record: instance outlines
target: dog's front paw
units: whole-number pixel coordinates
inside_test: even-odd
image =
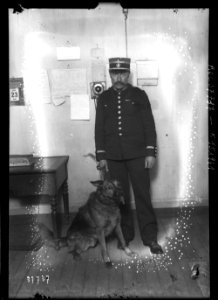
[[[105,262],[106,267],[111,267],[112,265],[112,263],[109,256],[104,256],[103,258],[104,264]]]
[[[105,264],[107,268],[111,268],[113,264],[112,263],[111,261],[107,261],[109,262],[105,262]]]
[[[132,251],[129,247],[125,247],[124,250],[127,255],[131,257],[136,258],[138,256],[136,252]]]

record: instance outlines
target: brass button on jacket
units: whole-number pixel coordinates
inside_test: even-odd
[[[126,89],[120,93],[120,100],[118,100],[118,94],[112,87],[105,91],[99,96],[96,110],[95,133],[96,157],[98,161],[102,159],[111,159],[115,160],[135,158],[145,156],[155,156],[156,142],[156,133],[154,120],[149,100],[147,94],[142,90],[129,84],[128,84]],[[118,123],[122,118],[122,128]],[[117,101],[121,101],[120,105]],[[146,148],[148,146],[151,148]]]

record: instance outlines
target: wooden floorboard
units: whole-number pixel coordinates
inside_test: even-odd
[[[62,295],[64,295],[66,297],[73,297],[75,296],[75,292],[71,287],[73,282],[77,275],[76,272],[76,263],[73,258],[71,254],[67,252],[66,255],[66,259],[65,259],[61,274],[59,275],[61,276],[60,279],[62,283],[62,288],[63,290]]]
[[[162,294],[165,297],[186,297],[190,296],[190,291],[186,287],[186,282],[183,276],[182,271],[176,257],[172,251],[169,251],[169,247],[167,245],[166,241],[168,241],[168,237],[172,236],[172,229],[175,225],[175,220],[171,218],[172,219],[166,218],[160,218],[159,221],[160,240],[164,240],[164,243],[162,245],[164,252],[163,256],[157,256],[156,261],[156,266],[160,265],[157,274],[158,280],[160,284],[160,288],[158,296],[161,297]]]
[[[38,294],[41,295],[50,296],[51,292],[49,287],[53,285],[53,274],[57,271],[58,266],[62,266],[63,255],[61,255],[54,249],[43,246],[43,247],[36,252],[32,252],[28,263],[30,267],[27,274],[25,279],[17,294],[17,297],[28,297],[29,294],[32,297],[34,297]]]
[[[9,297],[15,298],[20,288],[25,280],[30,267],[28,263],[27,262],[29,261],[30,257],[30,252],[24,251],[13,251],[13,256],[12,254],[13,260],[10,255],[9,258],[11,258],[11,261],[9,261],[9,293]]]
[[[208,260],[209,258],[209,253],[208,230],[207,223],[205,223],[205,225],[198,222],[198,218],[201,218],[199,217],[194,215],[191,217],[190,224],[191,224],[187,235],[189,237],[190,241],[189,247],[184,247],[184,252],[185,258],[194,259],[204,259]]]
[[[109,271],[109,275],[108,282],[109,282],[108,293],[111,297],[115,297],[115,296],[120,294],[120,293],[123,289],[123,276],[122,259],[121,252],[118,248],[117,250],[117,241],[118,240],[114,239],[107,244],[108,248],[109,255],[111,259],[114,264],[110,269]]]
[[[98,258],[99,247],[98,246],[94,248],[93,248],[88,251],[89,256],[88,257],[84,278],[84,284],[82,294],[83,297],[96,297],[96,289],[97,283],[98,267],[100,262],[98,260],[99,256]]]
[[[126,298],[127,296],[131,297],[135,297],[137,295],[136,280],[136,268],[134,264],[125,264],[126,261],[126,256],[124,252],[122,250],[121,252],[121,257],[122,261],[124,264],[122,267],[123,275],[123,294]],[[132,261],[134,261],[133,259]]]
[[[110,269],[106,267],[102,260],[100,256],[100,247],[97,247],[98,251],[98,255],[99,259],[97,263],[97,267],[98,271],[96,277],[96,298],[103,297],[109,294],[109,283]]]
[[[16,251],[12,250],[14,251],[9,251],[9,276],[14,276],[16,274],[17,270],[22,263],[23,263],[25,256],[28,252],[24,251]]]
[[[198,278],[195,280],[202,293],[203,297],[210,297],[210,278],[209,267],[210,263],[209,248],[209,237],[208,214],[205,213],[198,216],[194,215],[192,219],[192,223],[193,225],[190,230],[191,241],[190,242],[190,247],[185,248],[185,252],[190,251],[192,254],[191,258],[185,260],[187,265],[191,269],[194,265],[198,265],[200,272]],[[191,252],[190,248],[192,249]]]
[[[175,286],[174,284],[175,289],[179,284],[180,291],[184,297],[190,296],[191,297],[202,297],[202,294],[200,289],[196,282],[191,279],[191,271],[190,267],[187,263],[187,260],[184,258],[179,259],[179,254],[176,248],[175,250],[174,248],[169,251],[169,255],[172,259],[172,265],[169,265],[170,277],[171,275],[172,281],[175,282]],[[162,226],[166,228],[166,231],[168,231],[169,224],[166,220],[162,219],[161,222]],[[185,248],[181,249],[184,251]]]
[[[195,233],[193,235],[193,239],[195,236],[195,240],[197,240],[201,243],[202,247],[206,252],[208,256],[209,254],[209,227],[208,216],[204,214],[202,214],[198,216],[193,216],[193,228]],[[197,239],[196,237],[197,234]]]
[[[166,227],[162,225],[161,220],[164,219],[167,223],[169,228],[170,227],[174,227],[175,225],[175,220],[171,218],[165,216],[165,217],[162,216],[157,218],[158,224],[158,241],[161,245],[163,249],[164,253],[162,256],[158,256],[159,258],[156,263],[156,268],[158,269],[157,276],[160,286],[161,295],[164,297],[182,296],[180,290],[174,283],[171,276],[170,269],[169,270],[168,265],[170,262],[165,247],[166,242],[168,241],[167,236],[167,231]]]
[[[31,251],[27,252],[23,251],[9,251],[9,297],[25,298],[32,297],[39,295],[54,298],[68,298],[83,297],[104,298],[149,297],[185,297],[189,298],[200,297],[207,297],[210,295],[209,284],[209,272],[208,268],[209,256],[209,244],[208,213],[191,215],[190,223],[193,225],[189,227],[187,236],[190,236],[190,243],[184,243],[182,248],[183,256],[179,259],[178,249],[169,249],[166,253],[166,246],[176,227],[177,217],[162,216],[158,216],[159,231],[158,235],[158,239],[165,251],[164,255],[160,257],[151,255],[148,248],[143,245],[140,236],[137,225],[134,241],[130,243],[130,248],[139,254],[138,258],[132,259],[127,256],[123,251],[117,249],[117,239],[108,241],[108,249],[111,259],[114,263],[112,268],[107,268],[102,261],[99,245],[82,254],[82,261],[75,261],[66,248],[57,251],[52,248],[47,248],[47,253],[40,250],[36,252],[33,256]],[[191,268],[194,263],[199,263],[205,273],[194,280],[191,277]],[[32,263],[38,253],[41,255],[34,266]],[[42,258],[47,261],[40,271],[40,267],[39,263],[43,261]],[[42,278],[49,274],[49,282],[43,281]],[[28,282],[27,278],[31,279],[31,275],[34,279],[34,283]],[[68,225],[62,230],[65,232]],[[39,283],[35,282],[39,277]]]
[[[82,259],[79,261],[75,261],[75,265],[74,263],[75,269],[74,274],[70,289],[73,291],[75,297],[82,297],[83,295],[83,291],[85,283],[85,277],[87,266],[87,262],[89,255],[88,251],[82,254]]]
[[[60,297],[66,292],[65,288],[64,283],[61,279],[62,273],[64,268],[67,255],[67,248],[63,248],[62,250],[56,251],[53,254],[54,263],[50,273],[49,286],[49,295],[47,296],[54,297]],[[33,292],[36,293],[36,290]],[[70,269],[69,267],[69,271],[70,273]]]

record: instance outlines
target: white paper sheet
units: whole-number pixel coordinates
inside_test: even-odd
[[[71,60],[80,59],[80,47],[57,47],[56,49],[57,59],[60,60]]]
[[[72,69],[53,69],[49,70],[48,75],[49,73],[49,79],[51,90],[52,97],[60,97],[69,96],[72,94],[86,94],[87,92],[87,86],[86,69],[82,68],[76,68]]]
[[[103,59],[104,57],[104,50],[103,48],[95,47],[97,48],[92,48],[91,51],[91,57],[99,59]]]
[[[90,114],[89,99],[89,95],[87,94],[71,94],[70,98],[71,100],[71,120],[90,120]]]
[[[92,80],[93,82],[104,81],[105,81],[106,77],[105,72],[105,65],[104,61],[98,60],[93,60],[91,64],[91,68]]]
[[[147,60],[143,61],[136,61],[137,69],[137,78],[140,79],[158,79],[158,63],[159,62],[150,60],[146,61]]]

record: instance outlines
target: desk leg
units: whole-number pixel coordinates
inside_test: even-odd
[[[52,197],[51,200],[51,212],[52,222],[54,233],[54,238],[57,239],[58,237],[57,218],[57,197]]]
[[[64,211],[67,218],[67,223],[69,223],[69,199],[68,186],[68,182],[66,179],[63,185],[63,197]]]

